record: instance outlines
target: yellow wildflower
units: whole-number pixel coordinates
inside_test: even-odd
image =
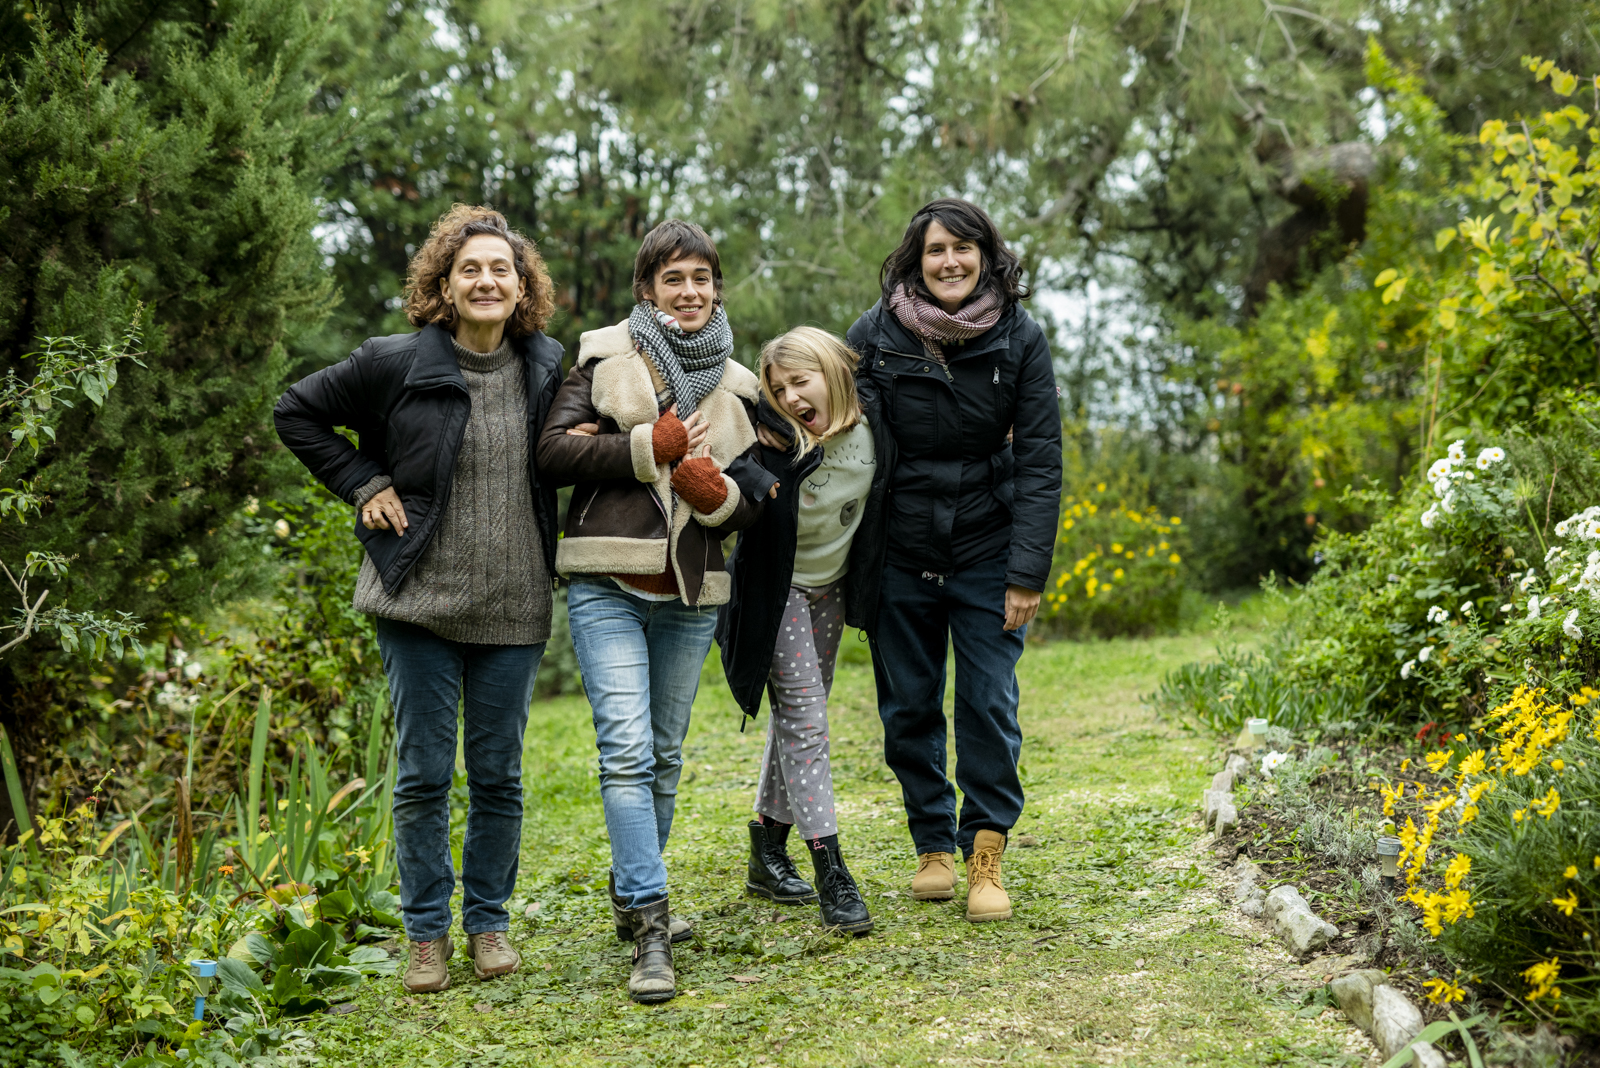
[[[1566,765],[1562,759],[1557,758],[1551,761],[1551,765],[1552,769],[1558,772],[1563,771]]]
[[[1445,896],[1444,900],[1446,921],[1453,924],[1463,917],[1472,918],[1475,912],[1470,902],[1470,896],[1468,891],[1464,889],[1458,889]]]
[[[1382,811],[1384,816],[1393,816],[1395,812],[1395,802],[1404,798],[1405,784],[1401,783],[1396,788],[1385,785],[1378,787],[1384,802]]]
[[[1480,774],[1486,769],[1486,750],[1479,749],[1468,755],[1459,766],[1459,771],[1463,776],[1468,775]]]
[[[1426,997],[1431,1002],[1442,1005],[1463,1001],[1465,997],[1465,992],[1463,988],[1451,981],[1435,978],[1427,981],[1424,985],[1427,989]]]
[[[1400,769],[1401,771],[1405,771],[1409,769],[1411,762],[1410,758],[1405,758],[1402,762]]]
[[[1566,896],[1551,899],[1551,903],[1567,916],[1572,916],[1579,903],[1577,895],[1575,890],[1570,889]]]
[[[1470,873],[1472,864],[1470,856],[1463,854],[1456,854],[1447,867],[1445,874],[1445,886],[1449,889],[1458,888],[1466,875]]]
[[[1577,878],[1578,872],[1576,865],[1569,865],[1564,872],[1563,877],[1567,879]]]
[[[1169,555],[1169,562],[1173,564],[1177,564],[1181,562],[1181,556],[1175,552]]]
[[[1553,786],[1545,797],[1535,802],[1531,807],[1541,815],[1548,819],[1553,816],[1560,806],[1560,794]]]
[[[1447,750],[1439,750],[1425,755],[1425,759],[1430,771],[1436,774],[1443,770],[1449,763],[1452,754]]]
[[[1559,956],[1547,961],[1541,961],[1524,970],[1520,975],[1535,988],[1528,992],[1528,1000],[1533,1001],[1548,994],[1559,999],[1559,988],[1553,987],[1560,974]]]

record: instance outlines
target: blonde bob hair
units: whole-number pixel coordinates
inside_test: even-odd
[[[768,403],[788,424],[798,445],[798,456],[803,456],[822,442],[852,427],[863,417],[854,380],[858,356],[839,336],[815,327],[801,326],[771,340],[763,347],[760,356],[760,375],[762,392]],[[829,424],[820,434],[815,433],[788,412],[779,399],[771,381],[770,373],[773,368],[788,370],[807,370],[820,373],[826,386],[830,417]]]

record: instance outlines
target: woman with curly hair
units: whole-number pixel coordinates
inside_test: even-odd
[[[328,489],[360,511],[356,532],[365,549],[353,605],[373,615],[394,709],[399,762],[393,805],[403,917],[411,951],[403,984],[409,992],[441,991],[450,985],[452,865],[448,798],[457,747],[457,708],[463,711],[470,806],[462,855],[463,923],[475,975],[481,980],[515,971],[521,960],[506,935],[521,843],[523,737],[534,680],[550,632],[556,513],[555,487],[535,466],[536,439],[560,383],[561,346],[541,333],[552,313],[551,281],[536,246],[489,208],[458,205],[440,219],[410,264],[404,307],[417,332],[369,339],[343,361],[295,383],[276,404],[275,423],[282,440]],[[354,430],[355,444],[336,430]]]

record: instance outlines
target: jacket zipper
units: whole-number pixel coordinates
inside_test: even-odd
[[[599,488],[598,484],[580,514],[578,525],[582,526],[588,512],[598,495]]]

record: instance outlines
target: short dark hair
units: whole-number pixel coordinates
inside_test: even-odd
[[[955,237],[976,242],[983,258],[979,281],[968,299],[969,303],[991,289],[1000,293],[1006,307],[1031,296],[1031,290],[1022,281],[1023,268],[1018,257],[1009,250],[990,216],[979,206],[959,198],[940,198],[926,204],[913,215],[900,244],[885,260],[880,270],[880,286],[885,299],[891,297],[895,289],[903,285],[928,302],[935,301],[922,278],[921,260],[927,229],[936,220]]]
[[[646,302],[645,290],[652,286],[657,272],[676,258],[697,257],[709,262],[713,279],[716,304],[722,302],[723,280],[719,256],[714,242],[707,232],[698,225],[679,219],[667,219],[652,229],[645,237],[636,255],[631,292],[637,302]]]

